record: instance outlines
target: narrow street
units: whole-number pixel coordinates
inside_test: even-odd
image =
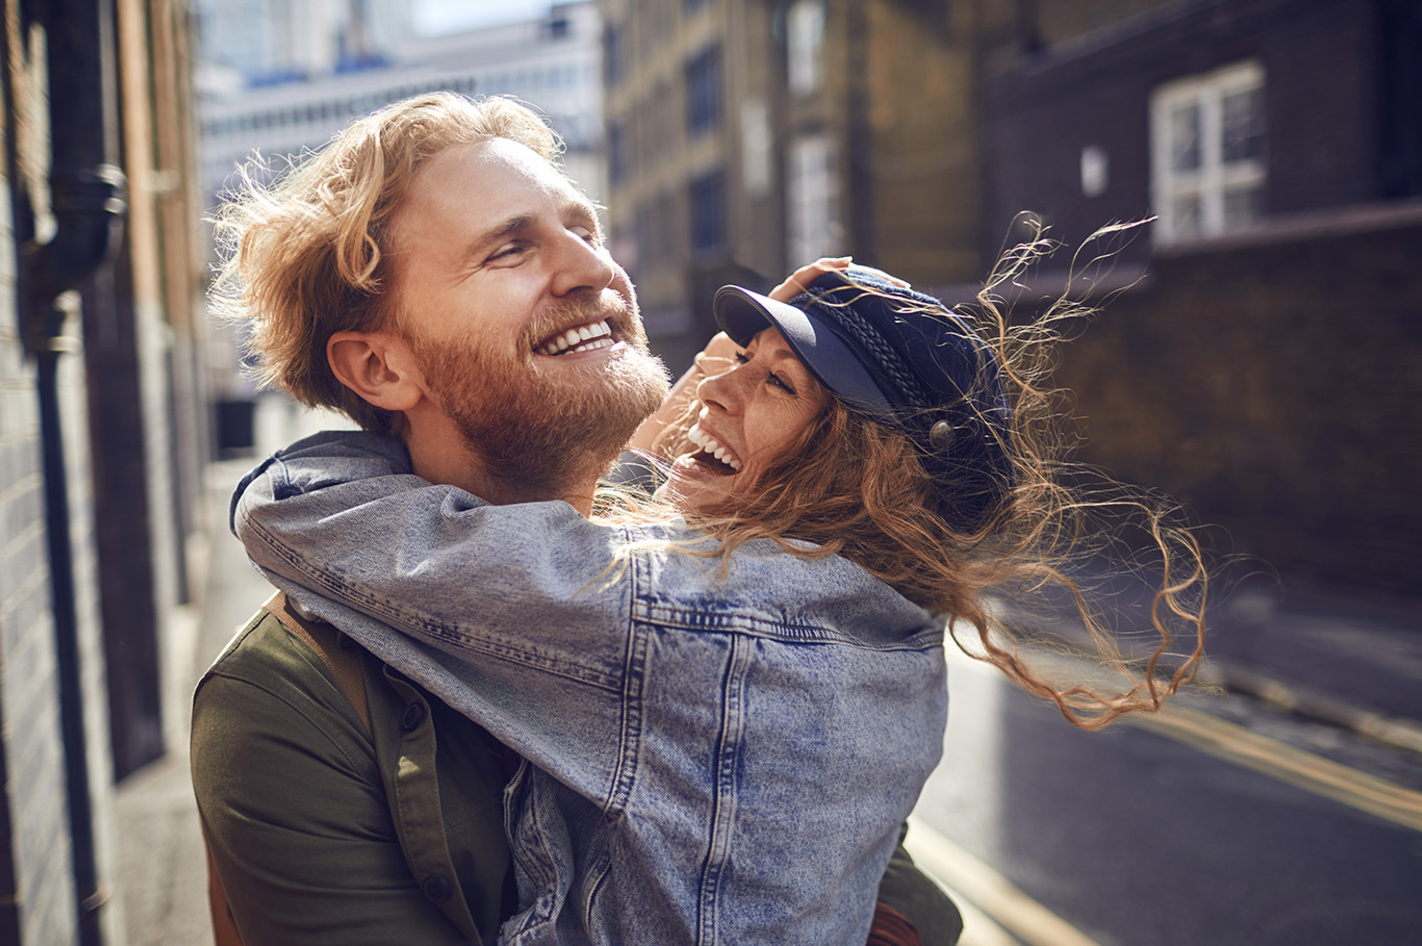
[[[1422,941],[1422,765],[1422,757],[1258,707],[1238,697],[1192,695],[1166,717],[1089,733],[1075,730],[1053,710],[1022,696],[985,667],[963,658],[952,661],[950,722],[944,760],[916,810],[921,844],[914,852],[952,888],[958,872],[961,896],[1012,935],[969,921],[964,946],[1019,942],[1038,944],[1200,944],[1391,944]]]

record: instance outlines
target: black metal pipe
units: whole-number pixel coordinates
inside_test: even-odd
[[[99,910],[108,897],[99,884],[93,837],[93,821],[83,707],[83,695],[71,547],[68,496],[57,381],[60,352],[53,348],[35,353],[42,442],[43,468],[53,613],[60,692],[61,723],[65,753],[71,847],[76,888],[80,945],[102,944]]]

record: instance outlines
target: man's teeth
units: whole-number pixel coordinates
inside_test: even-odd
[[[539,354],[548,355],[559,355],[570,351],[583,352],[609,347],[614,344],[610,327],[605,320],[571,329],[548,340],[536,349]]]
[[[703,451],[730,467],[734,471],[739,472],[742,467],[741,461],[728,449],[720,444],[701,429],[698,423],[690,428],[687,435],[689,440]]]

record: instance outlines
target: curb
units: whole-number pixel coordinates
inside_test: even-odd
[[[1422,721],[1387,715],[1352,704],[1319,690],[1304,685],[1289,683],[1247,667],[1206,655],[1196,676],[1200,682],[1255,699],[1267,705],[1348,731],[1396,749],[1422,755]],[[1084,627],[1069,620],[1020,612],[1003,602],[997,602],[994,608],[997,619],[1008,618],[1023,628],[1030,628],[1091,659],[1095,658],[1096,651]]]
[[[1305,686],[1286,683],[1253,670],[1214,659],[1210,661],[1212,679],[1229,691],[1242,693],[1271,706],[1344,729],[1393,747],[1422,755],[1422,724],[1409,719],[1393,717],[1359,707],[1317,690]]]

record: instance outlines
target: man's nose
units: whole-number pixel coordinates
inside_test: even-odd
[[[560,243],[554,290],[559,296],[586,289],[600,292],[611,284],[616,270],[605,248],[596,246],[573,231],[566,231]]]

